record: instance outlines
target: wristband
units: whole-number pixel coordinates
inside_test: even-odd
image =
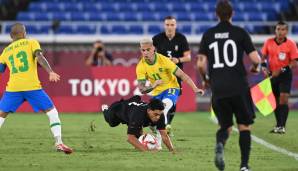
[[[179,57],[178,59],[178,63],[181,63],[181,61]]]
[[[267,67],[267,63],[266,62],[262,62],[261,65],[263,67]]]

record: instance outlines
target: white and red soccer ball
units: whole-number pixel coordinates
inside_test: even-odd
[[[157,149],[158,145],[158,142],[156,137],[155,136],[148,133],[141,135],[138,140],[139,140],[140,143],[146,147],[148,148],[146,149],[152,150]]]

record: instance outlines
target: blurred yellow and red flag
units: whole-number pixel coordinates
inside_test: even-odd
[[[270,83],[270,78],[268,77],[250,89],[252,99],[255,105],[262,115],[266,116],[272,113],[276,108],[276,100],[272,90],[271,81]]]

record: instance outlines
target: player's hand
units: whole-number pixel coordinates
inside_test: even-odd
[[[52,82],[58,82],[60,79],[60,75],[59,75],[56,73],[52,71],[52,72],[49,73],[49,80]]]
[[[176,63],[175,64],[179,63],[179,62],[178,58],[171,57],[173,58],[170,58],[172,62]]]
[[[204,94],[204,90],[202,89],[197,88],[195,91],[195,93],[200,95],[201,96],[205,95]]]
[[[261,67],[257,66],[252,65],[250,68],[250,72],[254,74],[258,74],[260,72],[260,68]]]
[[[153,89],[154,88],[163,83],[163,81],[161,80],[156,80],[152,85]]]
[[[272,71],[272,77],[276,77],[280,75],[281,71],[282,70],[275,70],[277,71]]]
[[[265,67],[261,67],[263,73],[265,77],[268,77],[270,75],[270,71]]]

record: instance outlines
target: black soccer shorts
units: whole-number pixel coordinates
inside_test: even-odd
[[[115,127],[118,126],[121,122],[116,115],[117,112],[121,112],[118,110],[120,109],[122,104],[121,105],[122,101],[118,101],[114,103],[107,109],[108,110],[103,111],[103,114],[106,121],[111,127]]]
[[[219,124],[222,128],[226,129],[232,126],[233,124],[233,116],[235,115],[236,120],[237,124],[239,124],[250,125],[254,123],[255,114],[252,100],[249,89],[248,91],[240,95],[237,95],[229,97],[220,98],[216,99],[217,98],[212,98],[212,106],[218,120]]]
[[[280,93],[290,93],[291,89],[292,79],[292,73],[291,69],[289,69],[282,72],[277,77],[271,78],[271,81],[273,92],[275,96],[279,96]]]

